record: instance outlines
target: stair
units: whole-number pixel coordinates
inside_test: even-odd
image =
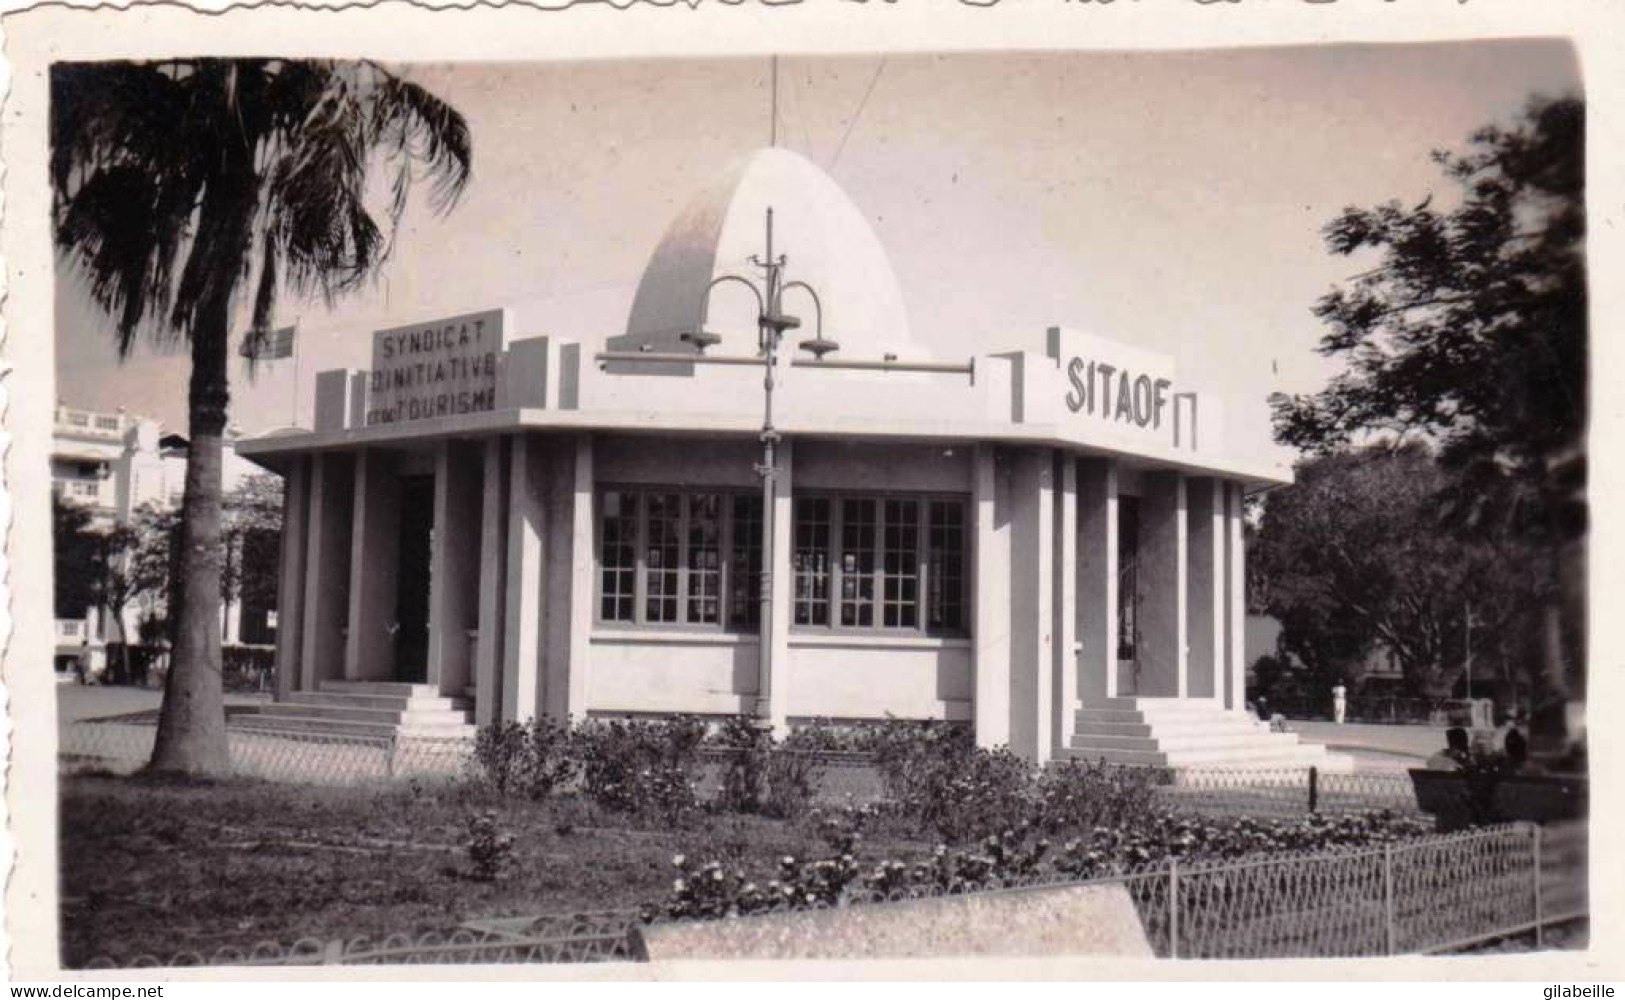
[[[1100,700],[1076,712],[1074,737],[1060,757],[1115,763],[1186,767],[1247,769],[1275,769],[1316,767],[1325,772],[1347,773],[1353,770],[1353,758],[1329,752],[1320,744],[1301,741],[1296,733],[1271,732],[1267,724],[1246,713],[1227,710],[1213,699],[1120,697]]]
[[[233,715],[231,728],[245,731],[386,739],[395,736],[423,739],[472,739],[477,728],[472,724],[472,699],[465,696],[442,696],[433,685],[387,682],[329,680],[320,682],[318,691],[292,692],[282,701],[261,706],[256,712]]]

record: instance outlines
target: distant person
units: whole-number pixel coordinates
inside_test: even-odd
[[[1430,770],[1453,771],[1462,769],[1470,759],[1470,742],[1468,730],[1463,727],[1452,727],[1446,731],[1447,747],[1427,759],[1426,766]]]
[[[1341,682],[1332,687],[1334,722],[1339,725],[1345,724],[1347,702],[1346,697],[1347,692],[1346,688]]]
[[[1256,699],[1255,707],[1258,717],[1261,721],[1269,722],[1271,718],[1271,714],[1269,710],[1267,698],[1261,696]]]

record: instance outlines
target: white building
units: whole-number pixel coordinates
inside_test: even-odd
[[[100,412],[58,405],[55,413],[50,468],[53,490],[63,501],[85,508],[91,515],[93,528],[126,523],[145,505],[176,509],[182,501],[189,443],[183,436],[165,433],[157,421],[128,414],[124,410]],[[118,628],[93,607],[55,620],[56,652],[59,666],[78,655],[82,645],[118,641]],[[223,611],[223,633],[228,644],[271,641],[275,632],[267,629],[264,609],[251,610],[245,636],[243,608],[235,601]],[[265,471],[237,454],[234,434],[226,441],[222,485],[227,492],[237,487],[247,477]],[[143,607],[126,608],[124,624],[131,641],[135,641]]]
[[[1005,744],[1036,761],[1071,755],[1153,763],[1346,763],[1260,726],[1244,710],[1243,496],[1290,479],[1290,471],[1228,435],[1216,401],[1163,355],[1069,329],[990,331],[977,357],[936,357],[931,330],[911,330],[890,262],[864,218],[827,175],[801,156],[773,148],[732,165],[675,219],[647,265],[624,326],[591,343],[548,336],[549,317],[505,309],[377,331],[371,370],[317,373],[314,426],[240,442],[241,453],[286,475],[277,699],[267,715],[291,727],[394,727],[431,703],[475,721],[680,713],[757,715],[779,731],[811,720],[940,719],[971,723],[983,745]],[[762,262],[785,254],[782,304],[761,300]],[[786,328],[774,368],[763,364],[762,330]],[[763,499],[764,436],[775,444],[772,485]],[[772,378],[772,435],[764,435],[764,371]]]

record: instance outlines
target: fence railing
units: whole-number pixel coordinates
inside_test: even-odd
[[[1155,783],[1158,800],[1170,808],[1216,816],[1292,817],[1311,812],[1335,814],[1383,809],[1407,813],[1419,812],[1410,777],[1402,772],[1355,774],[1326,772],[1316,768],[1135,768]],[[227,732],[233,772],[243,777],[320,785],[356,785],[410,779],[449,779],[465,772],[472,760],[471,740],[403,736],[387,737],[257,730],[232,722]],[[151,720],[78,722],[59,729],[59,759],[68,770],[102,769],[124,774],[142,767],[151,756],[155,731]],[[852,752],[819,752],[820,796],[828,801],[883,798],[884,786],[870,755]],[[723,751],[707,751],[701,755],[713,773],[728,756]],[[715,773],[702,775],[702,784],[714,781]]]
[[[1165,769],[1157,792],[1159,800],[1168,807],[1217,816],[1289,817],[1306,813],[1337,814],[1383,809],[1401,813],[1419,812],[1416,794],[1407,772],[1342,773],[1325,771],[1314,766],[1293,768],[1191,768]]]
[[[1158,957],[1178,959],[1249,959],[1307,957],[1363,957],[1446,952],[1500,938],[1527,935],[1541,948],[1546,928],[1587,918],[1588,833],[1583,823],[1545,825],[1518,824],[1312,854],[1261,856],[1214,862],[1168,862],[1152,867],[1086,880],[1044,879],[1005,881],[978,891],[1012,893],[1081,886],[1122,886],[1132,900],[1149,943]],[[102,958],[86,964],[88,969],[229,965],[504,963],[632,961],[641,953],[635,941],[640,923],[637,913],[621,910],[502,922],[508,927],[372,940],[299,941],[290,946],[267,943],[209,953],[183,952],[164,960],[145,954],[120,965]],[[947,894],[918,889],[888,895],[860,889],[848,893],[845,906],[882,906]]]

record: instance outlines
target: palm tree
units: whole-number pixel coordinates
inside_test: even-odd
[[[150,63],[61,64],[52,68],[50,126],[54,229],[58,252],[84,276],[93,300],[113,318],[120,357],[127,356],[141,335],[189,346],[192,365],[188,392],[190,455],[184,486],[173,657],[150,768],[160,771],[218,773],[227,767],[220,647],[222,435],[227,423],[233,320],[247,307],[250,348],[268,335],[279,291],[332,301],[362,284],[387,258],[415,178],[428,177],[432,206],[441,213],[453,207],[471,175],[471,137],[462,115],[426,90],[375,64],[271,59],[189,59]],[[384,194],[370,181],[379,168],[386,172]],[[251,304],[238,296],[252,286]]]

